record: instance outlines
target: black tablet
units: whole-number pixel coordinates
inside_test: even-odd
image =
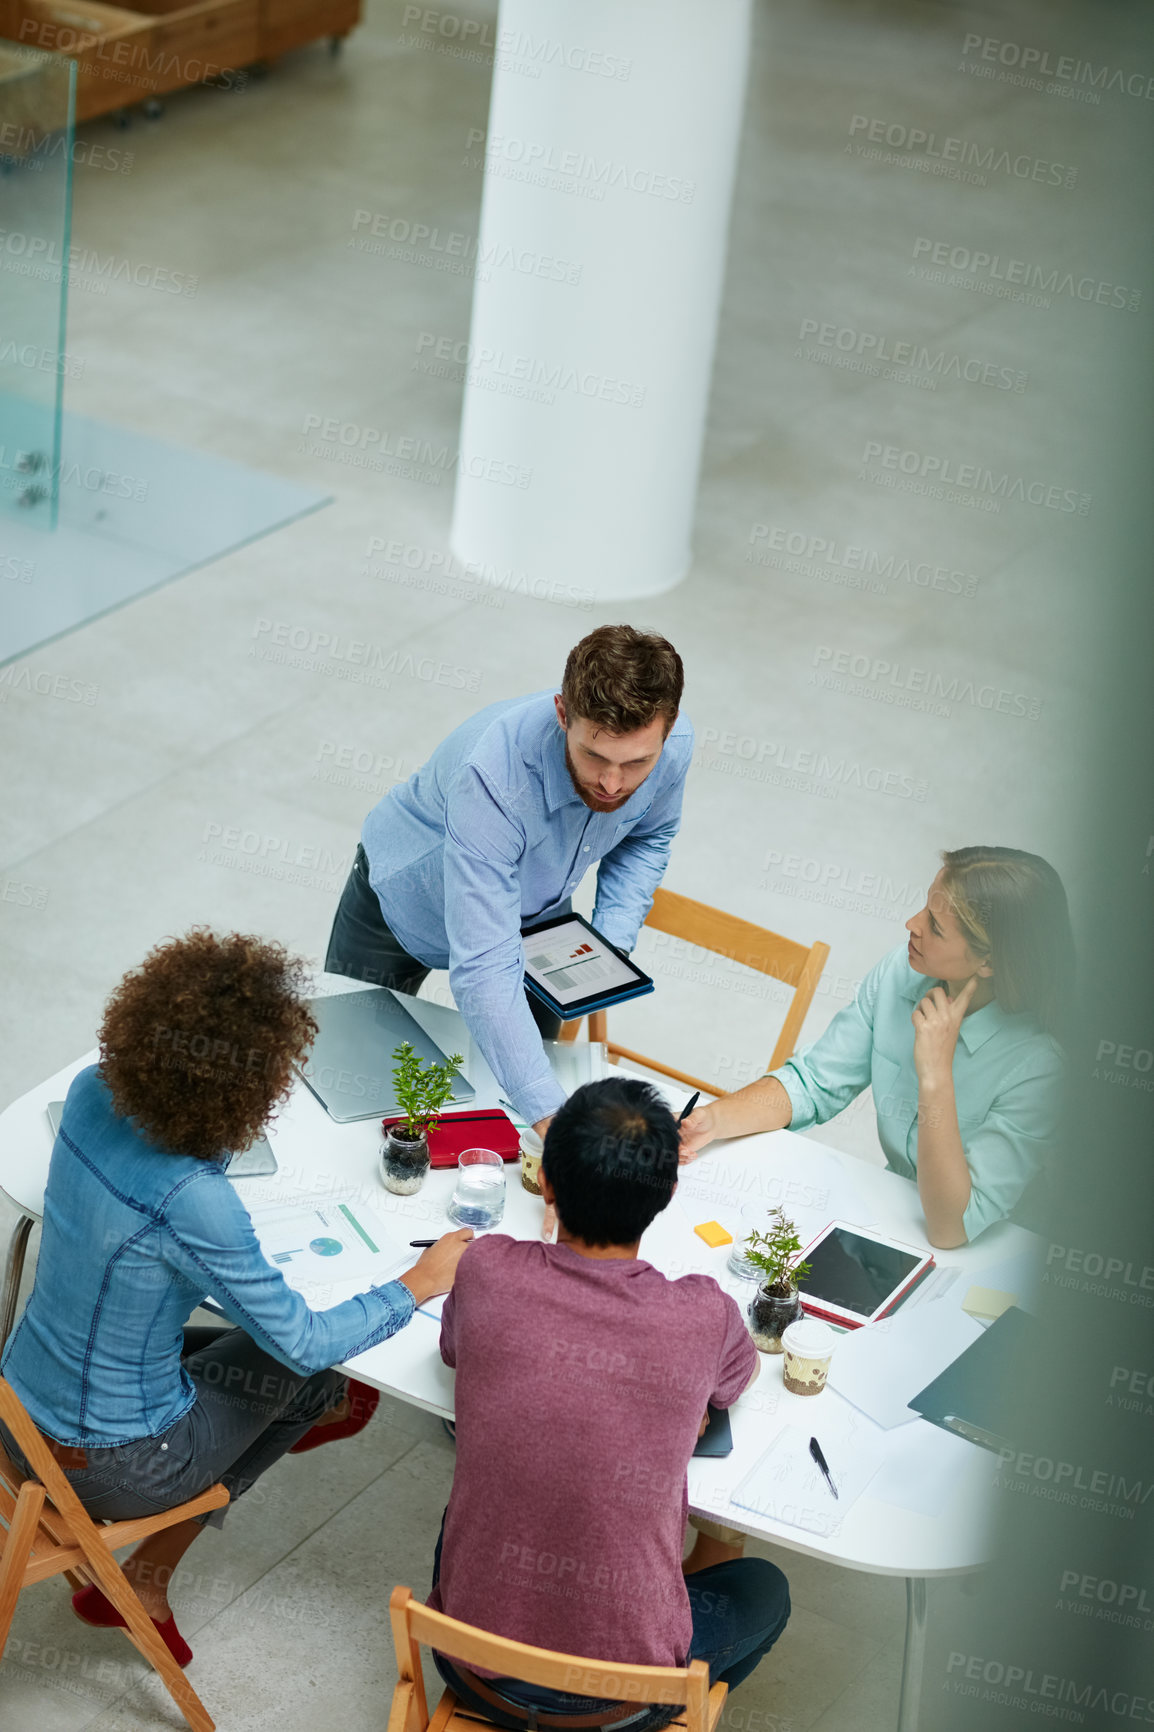
[[[523,929],[526,987],[562,1020],[571,1020],[654,990],[654,982],[578,914],[566,914]]]
[[[933,1256],[883,1236],[870,1233],[848,1223],[835,1221],[827,1226],[801,1254],[797,1262],[810,1264],[808,1273],[798,1281],[802,1309],[836,1325],[853,1329],[887,1315],[934,1266]]]

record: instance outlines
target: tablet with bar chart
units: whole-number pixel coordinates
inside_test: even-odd
[[[566,914],[524,929],[525,986],[563,1020],[571,1020],[653,990],[654,982],[579,915]]]

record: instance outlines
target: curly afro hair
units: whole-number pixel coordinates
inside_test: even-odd
[[[304,995],[306,968],[278,944],[235,933],[223,936],[196,927],[186,935],[154,947],[139,967],[127,973],[108,1001],[99,1034],[100,1068],[117,1114],[134,1120],[146,1138],[167,1152],[210,1160],[249,1147],[292,1084],[292,1064],[304,1055],[318,1030]]]

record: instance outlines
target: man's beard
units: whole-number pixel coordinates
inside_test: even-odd
[[[597,812],[606,813],[616,810],[632,796],[629,792],[610,802],[589,794],[579,781],[570,753],[567,738],[565,744],[565,764],[575,791],[583,803],[590,809]]]

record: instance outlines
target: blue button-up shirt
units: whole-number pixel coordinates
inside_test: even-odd
[[[1063,1057],[1059,1044],[1027,1013],[1009,1014],[995,1000],[963,1018],[952,1065],[959,1129],[971,1180],[971,1196],[962,1221],[968,1241],[1009,1214],[1044,1159],[1056,1133]],[[823,1034],[775,1072],[794,1105],[790,1128],[799,1131],[831,1119],[872,1083],[878,1133],[890,1170],[916,1179],[918,1081],[915,1066],[912,1015],[915,1004],[938,984],[911,969],[904,944],[883,958],[862,981],[853,1003],[836,1014]]]
[[[68,1090],[46,1188],[42,1238],[33,1293],[4,1353],[2,1369],[41,1431],[63,1444],[106,1448],[164,1434],[196,1403],[196,1388],[180,1361],[183,1325],[207,1294],[215,1298],[228,1317],[277,1360],[309,1374],[351,1358],[397,1332],[414,1314],[414,1295],[399,1280],[385,1284],[317,1313],[264,1258],[249,1216],[220,1163],[168,1153],[146,1140],[131,1121],[117,1116],[97,1066],[80,1072]]]
[[[594,925],[619,949],[631,951],[664,871],[680,819],[684,783],[693,751],[693,728],[683,715],[675,721],[656,765],[623,806],[610,813],[593,812],[578,796],[565,763],[565,735],[557,722],[552,691],[490,705],[449,734],[412,778],[394,787],[366,818],[362,834],[372,884],[392,931],[411,954],[429,967],[448,968],[453,996],[477,1043],[518,1113],[532,1123],[555,1112],[565,1098],[550,1069],[524,993],[523,926],[568,911],[573,893],[590,867],[598,864]]]

